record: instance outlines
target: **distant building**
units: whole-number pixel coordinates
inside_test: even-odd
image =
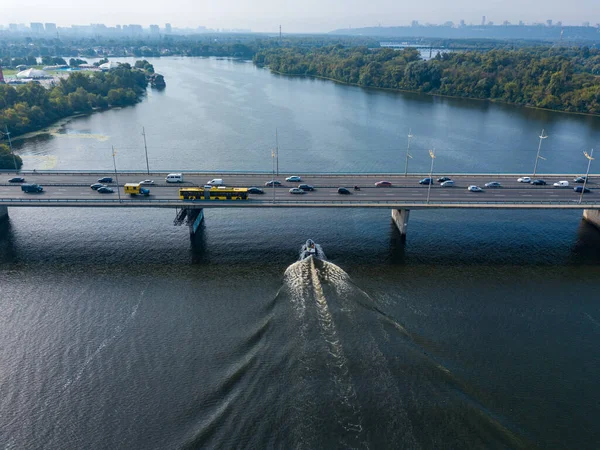
[[[588,27],[590,26],[590,22],[588,21],[586,21],[582,23],[583,28],[584,27]]]
[[[505,20],[503,23],[503,26],[507,26],[511,25],[509,21]]]
[[[10,23],[9,26],[9,31],[13,32],[17,32],[18,30],[18,25],[14,23]]]
[[[165,33],[170,34],[172,33],[172,27],[170,23],[166,23],[165,26]]]
[[[149,27],[151,35],[152,34],[159,34],[160,32],[159,26],[155,24],[151,24]]]
[[[482,16],[482,18],[481,25],[484,26],[486,25],[486,16]]]
[[[45,29],[46,33],[50,33],[54,34],[57,32],[57,28],[55,23],[45,23]]]
[[[460,22],[460,27],[465,27],[465,23],[464,19],[461,19]]]
[[[548,19],[547,21],[546,19],[546,26],[551,27],[552,27],[553,23],[553,20],[552,19]]]
[[[494,24],[494,22],[493,21],[489,21],[487,24],[487,26],[493,26]]]
[[[44,32],[44,24],[42,23],[30,23],[30,28],[33,33],[40,34]]]
[[[524,26],[525,25],[523,21],[519,21],[519,26]]]
[[[419,22],[417,20],[413,20],[411,23],[412,28],[413,27],[417,27],[419,26]]]

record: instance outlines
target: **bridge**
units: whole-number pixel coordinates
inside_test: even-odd
[[[580,174],[539,174],[534,178],[546,180],[547,185],[538,186],[516,181],[520,174],[442,174],[454,180],[454,187],[443,187],[437,182],[432,185],[418,184],[427,174],[397,174],[281,173],[275,176],[267,172],[184,172],[184,183],[166,183],[167,172],[151,172],[129,171],[125,172],[75,171],[22,171],[18,174],[28,183],[35,183],[44,186],[44,193],[24,193],[19,184],[7,181],[14,176],[14,172],[0,172],[0,220],[8,216],[8,207],[71,207],[134,208],[139,207],[172,208],[177,210],[175,224],[181,224],[186,219],[193,235],[203,219],[203,208],[386,208],[392,210],[392,218],[402,235],[406,234],[410,210],[436,208],[491,209],[581,209],[585,219],[600,229],[600,181],[600,174],[591,174],[585,186],[591,192],[582,194],[574,192],[574,179]],[[221,178],[228,187],[256,187],[263,189],[264,194],[251,194],[248,200],[180,200],[178,193],[180,187],[201,187],[213,178]],[[151,196],[131,196],[123,192],[123,184],[137,182],[152,179]],[[298,186],[299,182],[286,182],[286,177],[300,175],[303,183],[312,185],[315,190],[301,195],[289,193],[289,189]],[[103,176],[113,177],[113,183],[104,183],[116,189],[114,193],[99,193],[89,187]],[[273,179],[281,181],[280,187],[266,187],[265,182]],[[569,181],[569,187],[554,187],[553,183],[564,180]],[[376,187],[375,183],[383,180],[391,182],[391,187]],[[347,187],[351,195],[339,195],[338,187]],[[486,188],[485,184],[494,181],[499,182],[502,187]],[[469,185],[481,186],[482,192],[467,191]],[[354,186],[360,186],[360,191],[352,190]]]

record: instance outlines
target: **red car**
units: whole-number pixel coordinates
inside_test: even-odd
[[[375,185],[377,187],[391,187],[392,185],[392,183],[388,181],[378,181],[380,182],[376,182]]]

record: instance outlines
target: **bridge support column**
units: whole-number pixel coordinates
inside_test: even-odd
[[[2,222],[8,219],[8,207],[6,206],[0,206],[0,222]]]
[[[407,236],[406,235],[409,217],[410,210],[406,209],[392,209],[392,219],[395,224],[403,237]]]
[[[583,218],[590,223],[599,229],[600,229],[600,210],[585,209],[583,212]]]
[[[203,220],[204,220],[204,216],[203,209],[189,209],[187,214],[190,233],[191,236],[194,236]]]

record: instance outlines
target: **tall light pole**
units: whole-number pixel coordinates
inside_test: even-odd
[[[275,150],[276,154],[276,171],[278,177],[279,175],[279,168],[278,155],[279,151],[278,144],[278,136],[277,127],[276,130],[276,146]]]
[[[275,203],[275,150],[272,150],[272,179],[271,181],[272,185],[273,199],[273,203]]]
[[[542,133],[539,137],[540,139],[536,157],[533,173],[533,177],[535,177],[538,164],[538,160],[541,159],[545,160],[546,159],[542,157],[541,158],[540,153],[542,142],[542,140],[547,138],[549,136],[544,136],[544,129],[542,129]]]
[[[6,135],[8,140],[9,146],[10,151],[12,156],[15,169],[15,172],[18,172],[18,169],[15,156],[13,151],[12,144],[10,136],[10,131],[9,133],[6,123],[5,125],[5,133],[0,132],[1,133]]]
[[[432,172],[433,174],[433,168],[435,157],[435,150],[433,149],[428,151],[431,158],[431,162],[430,173],[428,189],[427,198],[427,203],[429,203],[431,186],[433,183]]]
[[[413,158],[412,157],[409,152],[411,139],[413,136],[411,133],[411,129],[409,129],[408,140],[407,148],[406,152],[405,171],[405,177],[407,177],[408,168],[408,164],[409,158]]]
[[[588,178],[591,164],[591,162],[594,158],[593,157],[593,149],[591,149],[591,151],[589,155],[585,151],[583,152],[585,156],[588,160],[588,165],[584,182],[580,196],[579,203],[583,202],[582,201],[583,195],[585,191]]]
[[[142,135],[144,139],[145,155],[147,167],[147,174],[150,174],[149,169],[149,165],[147,148],[145,130],[144,126],[143,128]]]
[[[121,201],[120,191],[119,187],[118,174],[116,166],[116,162],[115,158],[116,152],[114,148],[114,146],[112,146],[112,154],[114,169],[117,186],[117,190],[119,201],[120,203]]]

